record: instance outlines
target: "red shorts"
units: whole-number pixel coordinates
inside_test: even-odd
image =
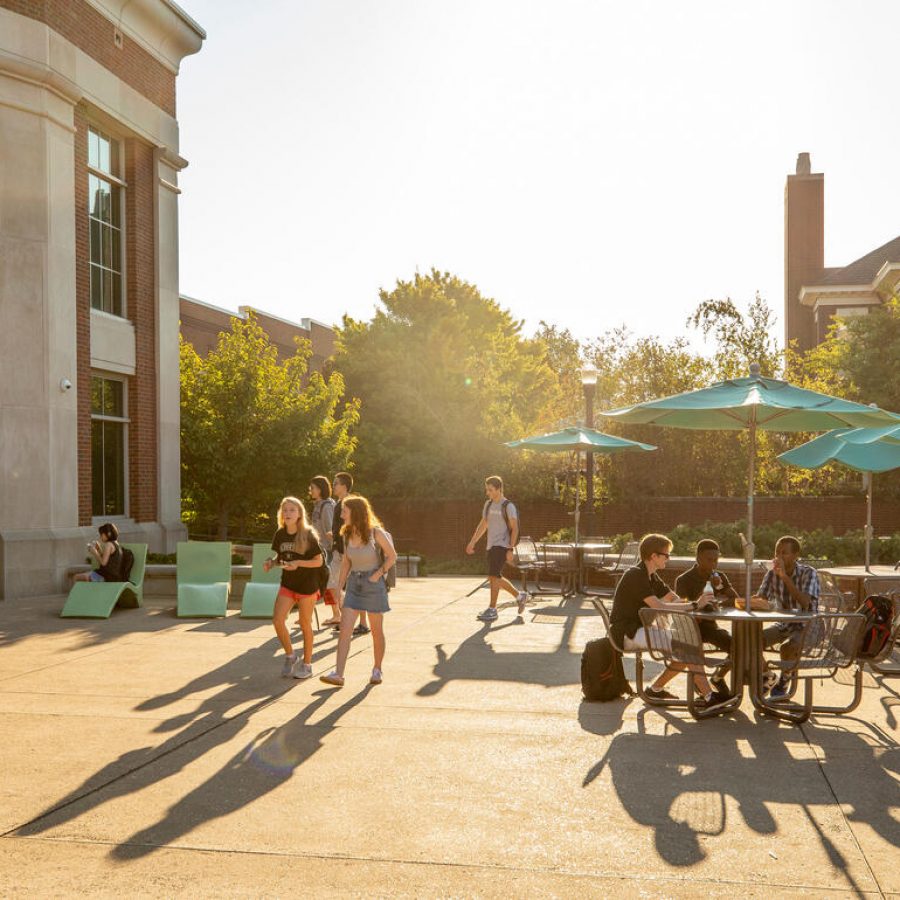
[[[310,597],[314,598],[318,598],[318,592],[308,595],[295,592],[283,586],[281,586],[278,593],[278,598],[286,598],[296,602]]]

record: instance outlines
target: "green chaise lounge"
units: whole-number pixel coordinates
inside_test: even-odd
[[[118,605],[123,607],[134,608],[142,606],[143,594],[143,585],[148,548],[147,544],[123,543],[121,547],[130,549],[134,556],[134,562],[128,582],[77,582],[72,586],[60,617],[92,618],[109,618],[113,609]]]
[[[266,573],[263,568],[263,562],[274,555],[269,544],[258,543],[253,545],[251,578],[244,589],[240,616],[244,618],[263,619],[272,619],[275,601],[280,587],[281,569],[275,566]]]
[[[190,541],[177,543],[177,616],[182,617],[224,617],[227,613],[227,607],[231,586],[231,565],[232,547],[230,542],[199,542]]]

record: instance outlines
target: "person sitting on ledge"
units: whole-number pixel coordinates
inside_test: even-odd
[[[692,567],[679,575],[675,582],[675,591],[679,597],[698,604],[699,609],[718,606],[719,601],[731,606],[738,595],[724,573],[717,571],[720,552],[719,545],[713,539],[704,539],[698,542],[696,549],[696,561]],[[732,635],[711,620],[700,620],[698,624],[703,641],[730,655],[732,646]],[[719,693],[728,693],[725,677],[732,667],[729,660],[718,668],[711,679],[711,684]],[[712,586],[712,595],[705,590],[707,586]]]
[[[672,543],[665,535],[649,534],[640,541],[640,563],[624,572],[616,587],[610,619],[611,636],[616,644],[629,652],[649,649],[649,642],[639,614],[644,606],[662,610],[692,610],[695,604],[680,600],[677,594],[670,590],[657,573],[665,567],[672,550]],[[678,699],[665,689],[665,685],[680,672],[685,670],[686,666],[674,665],[665,669],[644,693],[651,699]],[[694,683],[702,698],[700,705],[710,708],[730,699],[727,693],[723,694],[713,690],[703,671],[693,673]],[[672,635],[666,630],[663,634]]]

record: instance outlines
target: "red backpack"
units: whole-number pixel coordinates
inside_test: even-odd
[[[882,652],[890,637],[894,612],[892,602],[889,598],[879,595],[868,596],[856,612],[864,616],[865,622],[862,641],[857,655],[862,658],[875,658]]]

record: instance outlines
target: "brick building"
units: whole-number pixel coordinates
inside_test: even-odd
[[[812,173],[809,153],[801,153],[798,157],[795,174],[788,175],[785,188],[785,282],[784,307],[785,345],[795,339],[801,351],[810,349],[823,341],[835,316],[845,317],[864,314],[880,304],[900,287],[900,235],[844,267],[825,267],[824,262],[824,174]]]
[[[185,295],[180,295],[181,333],[185,340],[191,343],[200,356],[205,357],[216,345],[221,332],[230,330],[233,317],[246,318],[251,311],[278,351],[280,360],[292,356],[296,348],[294,338],[299,337],[310,341],[312,352],[309,365],[311,371],[322,371],[324,363],[334,352],[334,330],[329,326],[309,318],[302,318],[299,323],[283,319],[249,306],[240,306],[237,313],[227,310]]]
[[[178,336],[179,309],[177,225],[178,172],[188,164],[179,154],[175,80],[183,58],[200,50],[206,33],[171,0],[0,0],[0,320],[5,324],[0,337],[0,599],[61,590],[67,566],[83,560],[85,539],[95,537],[98,522],[115,520],[125,539],[146,541],[155,550],[171,549],[184,534],[180,511]]]

